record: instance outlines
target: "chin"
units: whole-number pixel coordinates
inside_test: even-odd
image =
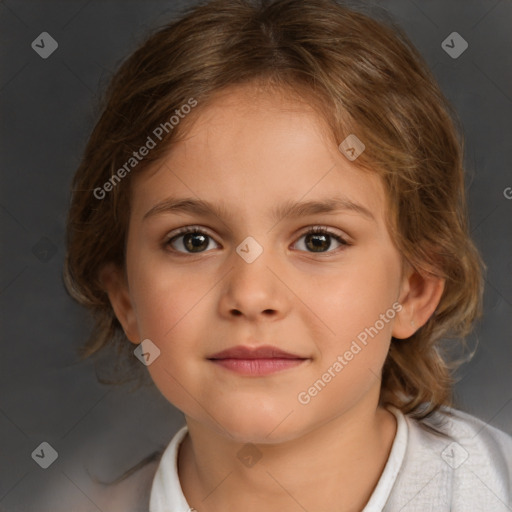
[[[219,423],[224,427],[225,431],[229,432],[229,436],[230,440],[243,444],[274,444],[284,442],[294,438],[297,435],[296,428],[291,421],[292,413],[288,419],[286,414],[281,413],[267,414],[265,415],[256,409],[246,413],[238,414],[231,414],[229,418],[219,419]]]

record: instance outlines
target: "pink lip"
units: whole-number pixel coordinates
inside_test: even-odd
[[[212,362],[227,369],[243,375],[251,375],[255,376],[271,374],[277,372],[297,366],[303,363],[306,359],[282,359],[274,358],[272,359],[214,359]]]
[[[286,352],[270,345],[261,346],[254,348],[240,345],[218,352],[207,359],[270,359],[276,358],[283,359],[306,359],[298,355]]]
[[[254,348],[239,346],[228,349],[215,354],[209,358],[213,363],[240,374],[256,376],[270,374],[297,366],[301,364],[308,359],[286,352],[274,347],[266,345]]]

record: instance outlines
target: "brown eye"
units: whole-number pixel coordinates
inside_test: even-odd
[[[348,242],[338,235],[322,227],[315,227],[303,234],[300,239],[304,238],[304,245],[308,252],[319,253],[327,252],[331,247],[333,238],[340,246],[349,246]],[[328,251],[332,253],[336,251]]]
[[[171,247],[172,251],[184,254],[198,254],[206,251],[210,248],[210,242],[214,242],[213,238],[201,229],[188,227],[190,228],[184,228],[175,235],[167,239],[164,243],[164,248]],[[305,252],[316,253],[330,253],[334,252],[342,246],[349,246],[350,244],[338,234],[334,233],[323,227],[314,227],[302,235],[299,240],[304,239]],[[331,250],[333,238],[339,246]]]
[[[210,243],[213,239],[206,233],[198,229],[185,229],[176,235],[170,238],[165,242],[165,246],[171,246],[174,251],[185,253],[200,253],[208,249]]]

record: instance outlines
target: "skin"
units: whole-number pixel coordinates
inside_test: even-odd
[[[162,353],[147,369],[164,397],[183,412],[190,432],[179,451],[179,478],[188,503],[200,512],[242,509],[246,511],[360,511],[369,499],[387,461],[396,431],[396,419],[379,405],[380,375],[392,338],[408,338],[432,316],[445,286],[441,279],[421,276],[405,266],[386,228],[385,189],[378,175],[361,171],[341,153],[329,137],[323,119],[305,103],[287,94],[264,94],[249,85],[228,88],[201,111],[184,140],[176,144],[156,171],[133,176],[126,260],[127,282],[122,271],[108,264],[101,275],[116,315],[130,341],[136,345],[148,337]],[[309,359],[300,366],[262,377],[242,376],[218,366],[206,359],[214,353],[241,344],[253,346],[269,344]],[[298,402],[298,393],[309,389],[350,346],[359,333],[376,322],[397,301],[403,308],[306,406]],[[286,201],[313,200],[342,195],[370,210],[373,220],[354,210],[272,219],[270,210]],[[169,212],[142,218],[150,209],[170,196],[200,198],[225,207],[224,216]],[[201,252],[187,252],[183,235],[165,248],[164,242],[185,226],[199,226],[208,236]],[[350,243],[344,246],[331,237],[319,242],[325,252],[315,252],[304,233],[312,226],[323,226]],[[235,250],[250,235],[264,250],[256,260],[248,264]],[[245,466],[236,454],[248,442],[261,457],[253,467]]]

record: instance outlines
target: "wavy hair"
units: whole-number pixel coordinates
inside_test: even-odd
[[[156,163],[186,132],[186,128],[219,91],[236,84],[251,83],[272,90],[287,90],[305,99],[324,117],[337,144],[354,132],[367,146],[355,163],[365,172],[378,172],[386,188],[389,232],[404,261],[420,273],[444,277],[445,288],[437,309],[430,319],[407,340],[393,339],[382,373],[381,404],[390,404],[419,420],[452,403],[453,371],[459,363],[449,358],[446,349],[449,338],[463,341],[481,312],[483,263],[469,235],[464,179],[462,130],[453,111],[422,58],[403,32],[388,20],[381,20],[332,0],[214,0],[193,7],[168,24],[153,32],[119,67],[105,92],[101,115],[90,136],[72,183],[72,194],[68,217],[64,278],[69,294],[92,313],[95,325],[87,342],[80,349],[80,358],[87,358],[109,347],[116,348],[121,379],[101,382],[124,383],[135,378],[150,382],[145,369],[133,355],[133,345],[128,342],[99,279],[99,270],[110,261],[124,268],[126,235],[129,221],[131,176]],[[146,141],[149,134],[192,97],[199,105],[174,130],[170,130],[153,150],[100,201],[93,191],[108,182]]]

